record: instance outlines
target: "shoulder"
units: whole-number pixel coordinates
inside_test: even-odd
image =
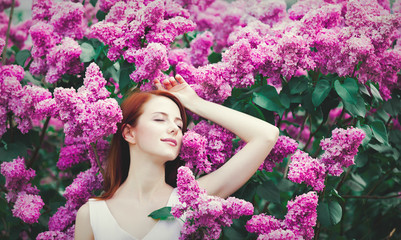
[[[93,239],[93,233],[90,221],[90,217],[89,202],[87,202],[79,208],[79,209],[76,216],[75,233],[75,239]]]

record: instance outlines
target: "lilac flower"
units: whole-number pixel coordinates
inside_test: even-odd
[[[38,222],[38,219],[40,215],[40,210],[44,207],[44,203],[42,199],[39,195],[34,195],[30,194],[20,193],[14,205],[12,212],[14,216],[19,218],[23,220],[25,222],[29,224],[34,224],[32,223]]]
[[[157,78],[159,78],[164,75],[160,70],[168,70],[169,67],[167,57],[167,50],[165,46],[159,43],[150,43],[146,48],[138,50],[134,53],[135,63],[137,70],[130,74],[130,78],[135,82],[140,82],[146,79],[152,81]]]
[[[185,33],[193,31],[195,29],[195,25],[192,21],[187,19],[183,17],[178,16],[167,20],[163,20],[158,23],[147,35],[147,39],[151,42],[155,42],[163,44],[167,46],[174,41],[176,37]]]
[[[238,218],[243,215],[251,215],[253,212],[253,208],[252,204],[243,200],[231,197],[226,200],[218,197],[208,196],[205,190],[200,188],[189,168],[185,167],[181,167],[178,169],[177,182],[177,186],[180,203],[173,206],[172,211],[173,215],[178,218],[184,215],[186,220],[182,229],[180,239],[187,239],[193,237],[203,239],[218,239],[220,236],[222,226],[231,226],[233,218]]]
[[[188,49],[183,49],[179,48],[177,49],[173,49],[168,52],[168,61],[171,66],[176,66],[180,63],[184,62],[185,63],[190,64],[191,62]]]
[[[25,162],[24,158],[18,157],[17,158],[10,162],[3,162],[1,165],[1,173],[6,179],[5,188],[13,190],[17,190],[21,189],[23,185],[27,184],[36,174],[35,175],[35,170],[31,169],[26,169],[25,166]]]
[[[211,51],[210,49],[213,44],[214,38],[213,34],[211,32],[205,31],[205,32],[197,36],[191,43],[191,48],[190,53],[191,57],[191,63],[196,67],[202,66],[208,64],[208,56],[210,55]]]
[[[313,227],[316,225],[317,215],[318,195],[314,192],[308,192],[310,193],[303,194],[298,196],[293,200],[288,201],[287,206],[288,211],[286,215],[284,221],[288,229],[293,231],[297,235],[302,237],[307,240],[312,239],[314,235],[314,231]]]
[[[293,231],[290,230],[286,230],[278,229],[272,231],[267,234],[263,234],[258,236],[257,240],[290,240],[288,239],[295,240],[302,240],[304,239],[300,236],[296,236]]]
[[[75,144],[66,146],[60,149],[60,153],[58,162],[57,163],[57,167],[61,170],[65,170],[73,166],[74,165],[84,161],[87,160],[86,157],[86,145],[81,143],[77,143]]]
[[[293,20],[299,20],[303,18],[311,9],[318,8],[325,4],[326,3],[322,0],[300,0],[293,4],[292,4],[290,9],[288,9],[288,14],[290,19]]]
[[[42,20],[42,21],[50,19],[51,15],[50,8],[51,8],[53,4],[53,0],[33,0],[32,3],[32,19],[35,20]]]
[[[0,12],[2,12],[6,9],[11,7],[12,5],[13,0],[2,0],[0,3]],[[16,0],[14,4],[14,7],[18,7],[20,4],[19,0]]]
[[[245,226],[248,232],[255,233],[260,235],[263,234],[267,234],[271,232],[282,228],[283,222],[284,221],[275,218],[274,216],[266,215],[262,213],[262,214],[257,215],[253,215],[251,219],[247,222]]]
[[[291,162],[289,166],[288,179],[294,182],[299,183],[305,182],[308,185],[312,186],[314,190],[318,191],[322,191],[325,187],[324,183],[326,175],[326,167],[319,159],[315,159],[311,157],[306,153],[298,149],[295,154],[291,158]]]
[[[37,58],[45,56],[49,53],[50,49],[52,48],[61,41],[60,37],[55,34],[53,26],[47,23],[40,21],[39,21],[29,29],[29,33],[31,36],[33,44],[32,51],[32,57]]]
[[[119,0],[99,0],[99,5],[101,10],[105,12],[108,12],[112,6],[116,4]]]
[[[56,213],[51,217],[50,218],[48,223],[49,229],[49,231],[58,231],[62,232],[66,230],[67,227],[73,223],[74,223],[76,217],[77,209],[67,204],[67,206],[63,206],[59,207]]]
[[[269,154],[261,167],[263,166],[263,169],[270,172],[273,171],[273,167],[277,164],[282,162],[284,158],[291,154],[293,154],[296,150],[298,146],[298,143],[294,140],[286,136],[279,136],[279,137],[275,145]]]
[[[282,21],[287,17],[286,7],[286,2],[281,0],[262,1],[258,0],[254,0],[252,1],[248,1],[245,10],[246,14],[262,22],[271,26]]]
[[[62,40],[60,45],[58,45],[52,48],[47,56],[47,63],[49,67],[48,71],[46,75],[46,81],[50,83],[54,83],[61,79],[62,74],[78,74],[82,69],[83,65],[80,61],[80,55],[82,50],[77,42],[70,38],[68,36]]]
[[[332,175],[337,176],[341,175],[343,171],[342,167],[348,167],[354,164],[354,156],[358,153],[358,148],[365,136],[365,133],[361,129],[351,127],[346,129],[335,128],[332,132],[332,137],[324,139],[320,142],[320,145],[325,152],[321,156],[321,160],[326,166],[328,172]]]
[[[57,231],[48,231],[38,234],[38,236],[36,238],[36,240],[46,240],[63,239],[69,239],[68,235],[63,232]],[[70,238],[73,239],[73,237]]]
[[[92,191],[101,189],[103,180],[102,175],[98,173],[98,167],[93,167],[81,173],[73,180],[73,183],[66,188],[63,195],[67,200],[67,204],[72,208],[77,209],[86,202],[87,202],[89,198],[93,196]]]
[[[186,162],[186,166],[192,169],[196,169],[201,172],[209,173],[211,170],[211,164],[208,160],[206,153],[207,138],[189,129],[184,135],[182,141],[182,145],[180,153],[180,158]]]
[[[90,102],[94,102],[100,100],[104,100],[108,97],[110,96],[110,92],[105,88],[105,86],[107,82],[104,78],[102,73],[97,65],[93,63],[88,66],[86,70],[84,81],[84,85],[86,89],[87,91],[88,89],[87,95],[89,103]]]
[[[73,39],[82,39],[84,31],[83,28],[83,17],[84,9],[82,3],[64,2],[58,2],[53,4],[50,10],[51,18],[49,22],[54,28],[54,31],[58,33],[60,36],[69,37]]]

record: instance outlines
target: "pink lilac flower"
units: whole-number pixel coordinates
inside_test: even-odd
[[[325,4],[326,3],[322,0],[301,0],[291,5],[290,9],[288,9],[288,14],[290,19],[293,20],[300,20],[304,17],[306,13],[308,13],[311,9],[318,8]]]
[[[272,34],[270,26],[259,21],[253,21],[244,26],[243,28],[242,26],[236,27],[230,35],[227,41],[228,45],[232,45],[241,39],[246,39],[249,43],[251,46],[251,48],[255,48],[263,41],[263,37],[269,34]]]
[[[247,20],[247,22],[254,21],[253,18],[258,20],[265,24],[272,26],[276,23],[283,21],[287,16],[286,6],[286,2],[282,0],[260,1],[262,0],[254,0],[252,1],[247,1],[245,10],[246,14],[252,17],[252,18]]]
[[[63,74],[76,74],[80,73],[83,67],[83,63],[80,62],[80,55],[82,51],[78,43],[71,38],[67,37],[61,41],[61,44],[56,46],[52,48],[46,58],[49,68],[45,78],[48,83],[54,83],[60,80]]]
[[[351,127],[347,129],[336,128],[332,132],[332,137],[324,139],[320,142],[320,145],[325,152],[320,156],[321,160],[326,166],[327,170],[331,175],[338,176],[343,172],[343,167],[348,167],[354,164],[354,156],[357,154],[359,145],[361,144],[365,136],[365,134],[363,130],[356,128]]]
[[[195,24],[190,20],[183,17],[178,16],[167,20],[163,20],[158,23],[146,36],[149,42],[155,42],[163,44],[167,46],[174,41],[176,37],[185,33],[193,31],[195,28]]]
[[[51,217],[50,218],[48,224],[49,227],[49,231],[58,231],[62,232],[65,231],[67,227],[74,223],[76,217],[77,209],[67,204],[67,206],[63,206],[59,207],[56,213]]]
[[[275,218],[274,216],[266,215],[264,213],[260,214],[251,216],[253,217],[249,220],[248,220],[245,226],[248,232],[259,234],[267,234],[275,230],[281,229],[283,224],[283,221]]]
[[[206,153],[208,158],[211,164],[211,170],[214,171],[225,163],[232,155],[232,141],[235,135],[228,130],[216,124],[209,124],[207,121],[203,120],[196,125],[191,130],[207,138]]]
[[[2,38],[0,38],[0,52],[3,52],[3,49],[5,45],[5,40]]]
[[[191,48],[190,53],[191,63],[196,67],[202,66],[207,64],[209,63],[208,58],[211,52],[210,48],[213,45],[214,37],[212,33],[208,31],[205,31],[205,32],[197,36],[196,37],[191,43]]]
[[[313,187],[313,189],[317,191],[322,191],[326,185],[324,183],[326,175],[326,167],[319,159],[315,159],[311,157],[306,153],[298,149],[291,158],[291,162],[289,166],[288,179],[294,182],[299,183],[303,182]]]
[[[67,203],[71,208],[78,209],[82,205],[87,202],[89,198],[93,196],[93,191],[96,190],[102,189],[102,185],[103,179],[102,175],[98,173],[99,168],[93,167],[81,173],[73,180],[72,185],[70,185],[65,189],[65,193],[62,195],[67,199]]]
[[[390,9],[394,12],[392,13],[401,13],[401,1],[399,0],[397,0],[393,2],[392,9]]]
[[[44,203],[42,199],[39,195],[34,195],[30,194],[20,193],[14,205],[12,212],[14,216],[19,218],[23,220],[25,222],[29,224],[37,223],[40,215],[40,210],[44,207]]]
[[[192,169],[196,169],[201,172],[209,173],[211,170],[211,162],[209,162],[206,154],[207,138],[189,129],[184,135],[182,139],[182,145],[180,153],[180,158],[186,162],[186,166]]]
[[[287,229],[292,230],[296,235],[301,236],[305,239],[308,240],[312,239],[314,235],[314,231],[313,227],[316,225],[317,215],[318,195],[314,192],[311,192],[297,196],[294,200],[288,201],[287,206],[288,211],[285,217],[284,223],[285,223]]]
[[[54,33],[54,29],[53,26],[47,23],[40,21],[39,21],[29,29],[29,35],[30,33],[32,39],[33,45],[31,53],[34,58],[37,58],[45,56],[49,53],[50,49],[52,48],[61,41],[61,38]]]
[[[168,61],[171,66],[177,66],[178,64],[183,62],[189,64],[191,63],[190,57],[188,49],[184,49],[178,48],[177,49],[173,49],[168,52]],[[186,79],[185,77],[184,79]]]
[[[169,66],[167,56],[167,50],[165,46],[159,43],[150,43],[147,47],[136,51],[133,56],[135,59],[135,65],[137,69],[131,74],[130,73],[130,78],[135,82],[140,82],[146,79],[152,81],[163,76],[162,70],[168,70]]]
[[[6,9],[11,7],[12,5],[13,0],[1,0],[0,3],[0,12],[2,12]],[[14,4],[14,7],[18,7],[20,4],[19,0],[16,0]]]
[[[58,2],[54,3],[50,9],[51,18],[49,22],[54,28],[55,32],[64,37],[69,37],[73,39],[81,39],[84,33],[83,24],[83,17],[84,9],[82,3],[64,2]]]
[[[17,158],[10,162],[3,162],[1,165],[1,173],[6,179],[5,187],[8,189],[14,190],[18,190],[22,188],[22,186],[27,184],[30,180],[32,180],[35,175],[35,170],[31,169],[26,169],[25,166],[25,162],[24,158],[20,157]]]
[[[86,152],[87,148],[85,144],[81,143],[77,143],[73,145],[68,145],[60,149],[60,153],[58,162],[57,163],[57,167],[61,170],[65,170],[71,167],[76,164],[77,164],[86,160]]]
[[[222,58],[222,62],[226,63],[227,68],[227,72],[231,75],[229,79],[230,79],[232,86],[239,88],[247,87],[253,85],[255,81],[254,76],[254,67],[251,60],[251,46],[247,40],[242,39],[233,44],[228,50],[223,53]]]
[[[220,236],[222,226],[231,226],[233,218],[238,218],[243,215],[249,215],[253,214],[253,208],[252,204],[243,200],[231,197],[226,200],[218,197],[208,196],[205,190],[199,187],[190,169],[186,167],[181,167],[178,169],[177,182],[177,190],[180,202],[180,203],[173,206],[172,213],[177,218],[184,216],[186,220],[182,229],[180,239],[188,239],[192,237],[199,239],[218,239]]]
[[[51,15],[50,8],[51,8],[53,4],[53,0],[33,0],[32,3],[32,12],[31,10],[33,20],[40,20],[44,21],[49,20],[52,14]]]
[[[55,231],[47,231],[39,234],[38,235],[36,238],[36,240],[46,240],[63,239],[69,239],[67,234],[63,233],[65,232]],[[74,237],[70,238],[73,239],[73,238]]]
[[[276,229],[278,230],[274,230],[267,234],[263,234],[258,236],[257,240],[287,240],[291,239],[292,240],[300,240],[304,239],[300,236],[296,236],[293,231],[289,230],[288,230]]]
[[[112,6],[116,4],[119,0],[99,0],[99,5],[101,10],[105,12],[108,12]]]
[[[285,123],[280,125],[281,130],[287,132],[289,136],[295,139],[298,141],[306,143],[308,140],[310,136],[310,131],[309,127],[305,124],[303,129],[299,126],[301,126],[305,118],[304,116],[295,115],[294,117],[290,111],[287,115],[283,116],[283,120],[287,120],[286,121],[294,124],[289,125],[285,124]],[[310,141],[313,141],[314,137],[312,137]],[[302,132],[299,131],[303,130],[302,131]]]

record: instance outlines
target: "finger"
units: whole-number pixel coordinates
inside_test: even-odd
[[[153,82],[153,83],[156,87],[158,90],[163,90],[164,89],[159,79],[155,79]]]
[[[179,83],[172,77],[170,77],[169,80],[171,84],[173,87],[178,85]]]
[[[170,80],[169,79],[165,79],[163,82],[164,87],[168,90],[172,88],[173,87]]]
[[[175,79],[181,84],[186,83],[186,82],[181,75],[177,74],[176,73]]]

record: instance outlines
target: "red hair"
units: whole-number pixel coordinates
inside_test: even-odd
[[[104,184],[104,192],[99,199],[110,199],[121,185],[127,178],[130,165],[130,158],[129,145],[123,137],[122,132],[126,124],[128,124],[134,127],[136,126],[138,118],[142,115],[144,104],[150,100],[154,96],[163,96],[168,98],[175,102],[179,109],[183,123],[183,127],[182,131],[185,132],[187,125],[187,119],[185,109],[177,97],[166,91],[156,90],[145,92],[134,92],[125,99],[121,105],[123,120],[118,125],[118,130],[113,136],[111,143],[111,145],[107,159],[107,164],[105,169]],[[183,161],[178,158],[173,161],[166,162],[165,167],[165,179],[168,184],[174,187],[176,186],[176,179],[178,167],[183,165]]]

